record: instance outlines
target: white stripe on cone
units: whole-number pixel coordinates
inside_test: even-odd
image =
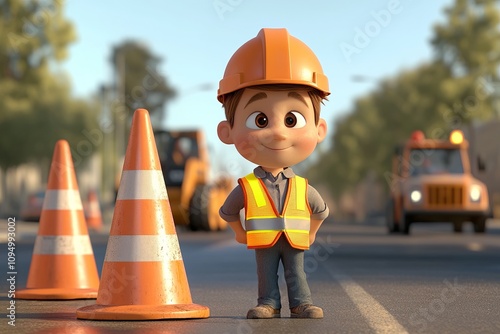
[[[76,254],[81,255],[92,255],[93,253],[91,243],[88,235],[80,235],[70,236],[66,235],[60,236],[56,236],[38,235],[36,239],[34,247],[34,254],[47,255],[72,255]]]
[[[45,195],[43,206],[43,210],[82,210],[82,204],[79,191],[71,189],[64,189],[60,190],[46,190]]]
[[[86,203],[85,207],[85,211],[84,209],[87,218],[99,218],[102,216],[101,213],[99,203],[96,201],[92,201],[87,203]]]
[[[148,262],[169,261],[182,260],[182,257],[178,241],[177,235],[173,234],[171,235],[136,235],[114,236],[109,236],[106,253],[105,261],[110,262]]]
[[[88,207],[89,208],[89,212],[94,213],[95,216],[95,213],[99,212],[100,208],[98,203],[94,201],[90,203]]]
[[[138,200],[142,199],[161,200],[167,200],[168,197],[163,177],[162,171],[158,170],[129,170],[127,171],[123,171],[117,196],[117,200]]]

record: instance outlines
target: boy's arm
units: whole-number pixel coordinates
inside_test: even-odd
[[[244,197],[243,192],[241,186],[237,185],[229,195],[223,205],[220,209],[219,214],[221,218],[228,222],[228,224],[235,234],[235,238],[238,243],[246,244],[246,232],[243,228],[240,219],[240,211],[244,206]]]
[[[315,242],[316,235],[319,229],[324,220],[328,217],[329,211],[328,207],[324,201],[319,193],[312,187],[308,184],[308,201],[311,208],[312,213],[310,223],[309,242],[311,246]]]

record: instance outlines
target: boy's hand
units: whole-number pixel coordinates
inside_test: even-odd
[[[309,233],[309,246],[310,246],[314,243],[316,236],[316,234],[314,233]]]
[[[235,238],[237,242],[243,244],[247,244],[247,239],[246,232],[242,232],[244,233],[236,233]]]
[[[311,246],[314,242],[316,237],[316,233],[317,233],[320,227],[323,222],[323,220],[311,219],[311,224],[309,234],[309,245]]]
[[[235,240],[239,243],[243,244],[247,244],[246,230],[244,229],[243,228],[240,221],[236,221],[232,222],[228,222],[229,225],[232,230],[234,231],[235,235]]]

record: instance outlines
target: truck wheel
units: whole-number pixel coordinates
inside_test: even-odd
[[[400,223],[403,228],[403,233],[404,235],[408,235],[410,234],[410,230],[411,220],[409,216],[403,211],[402,214],[401,218]]]
[[[198,185],[196,188],[191,200],[189,208],[189,228],[194,231],[205,229],[206,226],[208,226],[208,186],[204,185]]]
[[[453,231],[456,233],[462,233],[463,229],[463,222],[459,221],[455,221],[454,223],[453,221]]]
[[[399,226],[400,225],[396,224],[396,221],[394,213],[394,202],[391,198],[391,200],[389,200],[386,206],[386,223],[388,230],[389,234],[399,232]]]
[[[217,194],[216,188],[206,185],[198,185],[196,188],[190,203],[189,214],[190,227],[193,231],[197,230],[212,231],[216,231],[220,229],[222,224],[220,222],[221,219],[218,214],[218,206],[219,202],[216,200]]]
[[[484,233],[486,229],[486,218],[484,217],[479,217],[473,220],[474,232],[477,233]]]

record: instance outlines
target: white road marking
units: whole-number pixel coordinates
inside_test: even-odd
[[[383,306],[347,275],[335,269],[325,266],[324,267],[335,280],[338,281],[347,294],[367,321],[371,328],[377,333],[388,333],[407,334],[408,332]]]
[[[480,243],[472,242],[470,244],[469,242],[466,246],[468,250],[477,252],[480,251],[481,251],[485,248]]]

